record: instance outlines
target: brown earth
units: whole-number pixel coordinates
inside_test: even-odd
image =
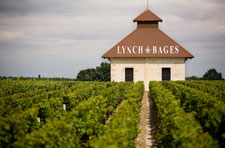
[[[136,148],[144,148],[159,147],[159,143],[156,139],[156,135],[159,123],[158,119],[157,121],[156,110],[155,111],[153,107],[153,103],[152,100],[151,100],[148,92],[145,92],[144,96],[143,97],[140,114],[140,120],[139,127],[141,130],[141,131],[136,139]]]

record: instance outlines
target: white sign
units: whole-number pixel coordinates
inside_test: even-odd
[[[144,48],[144,46],[118,46],[117,49],[117,54],[145,54],[143,53],[150,54],[178,54],[179,52],[179,46],[152,46],[150,49],[150,46],[148,46]]]

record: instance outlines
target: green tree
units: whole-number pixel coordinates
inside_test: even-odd
[[[81,70],[78,74],[76,78],[77,81],[110,81],[110,63],[102,62],[100,65],[95,68],[91,68],[83,70]]]
[[[217,72],[216,69],[212,68],[213,69],[209,69],[203,76],[203,80],[224,80],[222,78],[222,74]]]
[[[90,68],[90,69],[81,70],[78,74],[76,79],[79,81],[95,81],[96,79],[96,70],[94,68]]]
[[[186,77],[186,80],[200,80],[200,78],[195,76],[190,76],[192,77]]]
[[[102,62],[100,66],[96,67],[96,73],[97,81],[110,81],[110,64],[105,62]]]

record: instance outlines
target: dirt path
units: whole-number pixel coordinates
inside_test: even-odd
[[[156,140],[155,139],[157,138],[155,138],[158,125],[158,122],[156,117],[156,113],[153,108],[153,105],[148,92],[145,92],[144,97],[142,101],[142,103],[140,115],[140,120],[139,127],[141,130],[141,131],[136,139],[136,148],[150,148],[154,146],[156,146],[156,148],[158,144]]]
[[[151,146],[152,145],[150,131],[150,108],[148,94],[149,93],[145,92],[144,97],[142,101],[142,103],[140,115],[140,120],[139,127],[141,130],[141,131],[136,139],[136,148],[146,148]]]

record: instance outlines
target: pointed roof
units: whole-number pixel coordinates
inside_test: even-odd
[[[160,18],[151,11],[147,9],[146,11],[145,11],[133,20],[134,22],[145,21],[157,21],[162,22],[162,19]]]
[[[180,45],[166,34],[159,29],[151,28],[152,29],[147,28],[143,28],[141,29],[137,29],[131,33],[125,38],[113,47],[107,52],[102,56],[103,58],[122,57],[178,57],[189,58],[193,58],[194,56],[186,50]],[[122,51],[122,46],[125,47],[131,47],[131,48],[136,46],[136,51],[138,47],[143,46],[143,53],[141,54],[135,53],[131,54],[126,51],[126,53],[124,54],[118,54],[118,46],[120,47],[120,51]],[[174,48],[177,47],[179,48],[179,52],[175,54],[166,54],[158,53],[160,47],[163,51],[163,49],[166,45],[167,50],[170,52],[170,47]],[[157,47],[157,53],[153,54],[153,46]],[[150,52],[146,52],[146,48],[150,48]],[[174,51],[176,49],[173,49],[173,53]]]
[[[158,28],[157,22],[155,26],[155,22],[162,21],[162,19],[161,19],[149,10],[147,10],[144,12],[136,18],[135,17],[134,22],[141,22],[145,21],[147,23],[141,23],[137,25],[140,26],[136,29],[112,48],[102,56],[102,58],[106,58],[127,57],[161,57],[166,58],[170,57],[183,58],[187,59],[190,58],[190,59],[195,57],[175,41],[171,38],[165,33]]]

